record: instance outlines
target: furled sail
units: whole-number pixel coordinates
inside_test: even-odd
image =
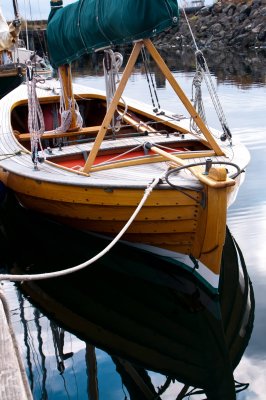
[[[0,51],[7,50],[11,49],[13,47],[17,40],[19,35],[20,30],[20,26],[16,26],[12,23],[8,25],[6,20],[2,13],[1,8],[0,9]]]
[[[135,40],[152,37],[178,24],[179,14],[177,0],[80,0],[61,8],[62,1],[55,0],[51,2],[52,9],[49,16],[47,30],[47,37],[50,61],[53,67],[57,67],[61,65],[70,63],[84,54],[93,52],[98,49],[105,48],[111,45],[120,45],[130,43]]]

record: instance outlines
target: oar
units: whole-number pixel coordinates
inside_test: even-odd
[[[134,118],[133,116],[126,113],[127,114],[123,114],[120,110],[117,110],[119,114],[125,122],[134,127],[135,126],[138,131],[145,132],[150,132],[154,133],[157,132],[156,130],[149,125],[142,121],[137,119],[137,117]]]

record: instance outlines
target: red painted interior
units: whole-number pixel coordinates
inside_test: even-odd
[[[97,156],[95,160],[93,165],[96,165],[105,162],[111,161],[112,158],[117,157],[114,161],[124,160],[127,159],[144,156],[144,152],[142,151],[136,151],[126,154],[122,154],[118,157],[117,158],[118,154],[110,155],[105,155]],[[78,166],[82,167],[85,165],[85,161],[81,154],[81,156],[79,159],[71,160],[64,160],[57,162],[60,165],[70,168],[74,168]],[[184,151],[186,149],[182,148],[171,150],[167,149],[163,149],[168,152],[168,153],[180,151]]]

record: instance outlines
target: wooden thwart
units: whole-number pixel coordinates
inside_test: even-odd
[[[56,130],[48,131],[47,131],[42,134],[41,139],[50,139],[68,137],[72,137],[76,136],[83,135],[97,134],[101,126],[91,126],[93,127],[88,127],[80,128],[79,130],[75,131],[70,131],[57,133]],[[20,134],[15,132],[15,134],[16,138],[20,141],[26,141],[30,140],[30,133],[20,133]]]

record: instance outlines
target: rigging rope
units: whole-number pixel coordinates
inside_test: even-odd
[[[0,280],[17,281],[26,281],[41,280],[63,276],[73,273],[82,269],[90,265],[99,259],[107,253],[120,239],[132,223],[143,206],[147,199],[150,194],[154,188],[162,179],[165,175],[165,171],[163,174],[153,180],[146,188],[143,196],[137,207],[127,222],[122,229],[112,241],[99,253],[95,256],[85,262],[73,267],[66,269],[58,271],[48,273],[32,274],[19,275],[5,274],[0,274]]]
[[[12,153],[4,153],[0,154],[0,160],[2,161],[7,159],[10,158],[23,154],[23,153],[28,154],[28,152],[23,150],[17,150],[19,151],[15,151]]]
[[[120,80],[118,72],[121,67],[123,62],[123,55],[117,52],[114,52],[110,49],[104,51],[103,67],[104,71],[105,83],[106,91],[106,95],[107,111],[109,107],[116,91],[116,85]],[[124,116],[127,112],[127,106],[123,98],[121,97],[122,102],[124,103],[125,109],[122,115],[117,116],[115,121],[114,115],[112,118],[112,122],[111,127],[113,134],[114,134],[120,130],[121,122]]]
[[[222,108],[220,101],[213,83],[209,69],[206,61],[201,50],[199,50],[193,33],[189,22],[184,7],[183,12],[190,32],[192,37],[193,42],[196,49],[195,55],[196,57],[196,79],[197,83],[195,82],[197,86],[196,94],[200,98],[196,98],[194,104],[195,108],[200,105],[199,115],[203,111],[201,99],[201,89],[200,84],[198,87],[199,81],[199,75],[202,81],[202,76],[203,77],[208,90],[212,100],[215,110],[222,127],[223,131],[223,135],[221,136],[221,140],[229,140],[230,144],[232,144],[232,135],[228,126],[225,115]]]
[[[201,85],[203,77],[203,73],[202,72],[198,67],[198,63],[196,61],[196,73],[193,79],[192,86],[192,102],[194,98],[194,107],[197,111],[204,123],[207,124],[206,116],[204,108],[202,96]],[[191,118],[190,121],[190,126],[194,131],[199,132],[199,129],[195,122],[195,120]]]
[[[145,69],[146,77],[148,84],[151,98],[154,109],[154,110],[152,111],[157,112],[160,110],[160,106],[159,101],[155,87],[152,75],[150,71],[148,62],[147,55],[144,47],[143,49],[142,47],[141,52],[143,60],[144,67]],[[155,98],[156,98],[157,103],[157,107],[156,107],[151,88],[150,83],[151,82],[153,89]]]
[[[36,91],[36,85],[39,80],[35,77],[33,73],[33,69],[30,60],[27,63],[27,69],[26,78],[28,97],[28,126],[31,140],[31,144],[32,160],[34,164],[34,168],[37,169],[38,157],[38,153],[39,147],[42,152],[44,158],[44,154],[41,142],[41,136],[44,132],[45,128],[43,115],[42,111]]]
[[[61,124],[60,126],[56,128],[56,132],[59,133],[67,132],[67,131],[70,127],[72,120],[72,100],[68,97],[66,100],[64,90],[61,90],[60,101],[60,105],[59,112],[61,119]],[[76,117],[76,123],[77,127],[81,128],[83,124],[83,120],[78,107],[76,100],[74,100],[75,113]],[[62,77],[60,69],[59,68],[59,73],[60,87],[63,88],[64,84],[63,85]],[[68,108],[67,106],[68,103]]]

